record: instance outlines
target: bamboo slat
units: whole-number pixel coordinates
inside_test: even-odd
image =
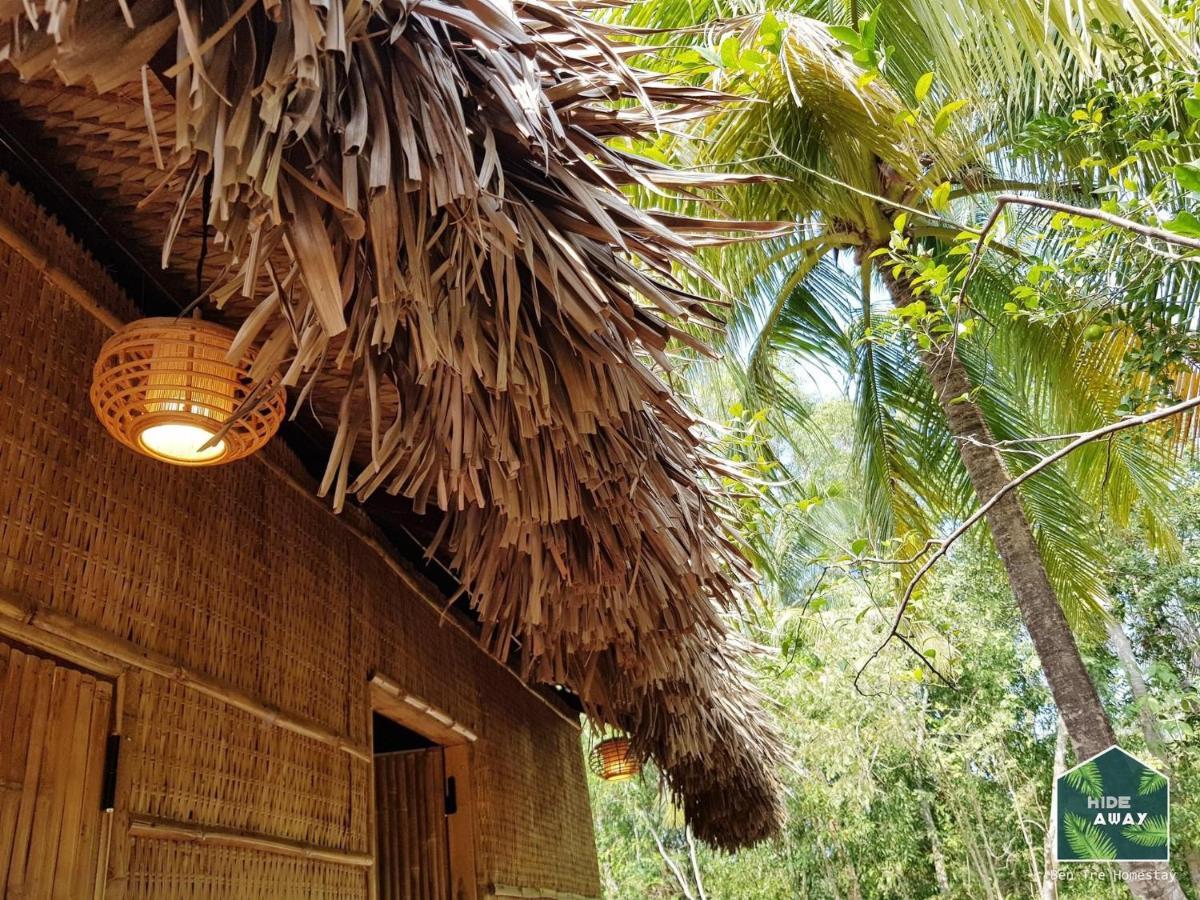
[[[344,852],[334,848],[320,847],[243,831],[198,826],[193,824],[143,816],[133,816],[130,821],[130,832],[135,838],[183,841],[228,846],[351,866],[368,867],[374,865],[370,854]]]
[[[449,896],[447,834],[442,805],[444,767],[441,748],[380,754],[375,757],[377,820],[377,844],[380,900],[441,900]]]
[[[84,778],[87,773],[87,760],[90,747],[92,716],[97,703],[97,685],[94,678],[82,678],[79,684],[75,708],[71,716],[72,726],[69,741],[63,734],[56,739],[68,743],[64,753],[66,769],[62,777],[63,791],[62,812],[56,862],[53,864],[54,874],[51,878],[49,896],[54,900],[72,900],[84,814],[85,787]],[[88,818],[98,819],[90,808]]]
[[[134,669],[118,680],[119,692],[114,732],[120,736],[121,758],[118,768],[113,811],[106,816],[102,838],[101,858],[105,863],[106,876],[99,881],[99,900],[125,900],[129,892],[133,843],[129,828],[130,813],[135,786],[145,783],[151,773],[157,774],[156,769],[143,765],[140,756],[132,752],[134,745],[132,736],[139,721],[137,711],[142,708],[142,700],[151,691],[147,684],[152,677]]]
[[[0,643],[0,651],[7,659],[5,681],[0,687],[0,742],[5,750],[0,755],[0,896],[6,895],[13,848],[16,838],[16,824],[23,787],[29,737],[28,709],[33,697],[36,672],[34,658]]]
[[[74,900],[91,896],[98,869],[94,838],[100,816],[98,800],[101,766],[89,764],[89,757],[102,752],[108,723],[112,686],[92,676],[0,643],[0,655],[6,662],[0,684],[0,776],[4,777],[0,798],[0,895],[37,900]]]
[[[99,810],[103,785],[103,772],[106,754],[106,744],[113,718],[113,692],[110,685],[101,682],[96,685],[96,701],[92,710],[87,742],[87,757],[84,766],[83,785],[81,791],[83,810]],[[97,881],[103,881],[98,877],[105,869],[100,854],[101,819],[94,815],[86,815],[81,822],[78,855],[81,862],[72,885],[64,894],[72,898],[88,898],[94,896]]]
[[[393,799],[398,808],[398,817],[394,839],[398,838],[402,842],[404,863],[402,885],[399,895],[402,900],[420,900],[421,872],[422,861],[421,842],[423,833],[420,811],[422,795],[418,788],[412,754],[397,754],[392,765],[396,766],[399,795]]]
[[[8,870],[7,889],[9,894],[20,896],[27,890],[28,858],[31,847],[31,837],[42,769],[45,758],[44,750],[52,708],[51,704],[55,667],[50,660],[35,659],[33,665],[34,675],[32,687],[26,694],[28,700],[19,711],[17,733],[25,736],[24,747],[19,740],[14,749],[18,757],[23,756],[23,777]]]
[[[406,817],[404,807],[406,803],[407,791],[404,779],[404,769],[398,765],[385,766],[387,774],[385,783],[388,787],[389,820],[390,830],[386,833],[381,833],[379,847],[380,856],[390,858],[393,880],[391,885],[387,890],[393,900],[399,900],[407,893],[410,862],[408,844],[413,830],[403,828]],[[386,842],[391,842],[394,846],[389,850]]]
[[[447,849],[450,896],[458,900],[474,900],[478,896],[476,866],[475,802],[471,761],[472,749],[470,745],[462,744],[443,748],[446,779],[455,778],[457,811],[447,818]]]
[[[27,892],[39,900],[49,897],[54,875],[55,860],[63,830],[63,815],[67,803],[66,784],[76,721],[76,713],[82,675],[76,670],[55,667],[51,697],[51,709],[45,747],[39,748],[44,755],[35,799],[28,860],[26,866]]]
[[[25,621],[32,605],[24,601],[20,601],[0,590],[0,636],[45,652],[65,661],[70,662],[97,673],[112,677],[119,675],[125,667],[111,658]]]
[[[373,708],[400,723],[446,746],[476,741],[478,736],[470,729],[447,714],[423,700],[407,693],[393,681],[380,673],[371,673],[371,695]]]
[[[430,883],[430,900],[440,900],[450,896],[448,882],[449,876],[448,839],[447,824],[444,809],[445,781],[444,750],[439,747],[435,752],[428,754],[428,783],[430,843],[433,851],[425,857],[432,861],[433,878]]]

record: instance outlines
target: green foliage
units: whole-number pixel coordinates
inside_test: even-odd
[[[668,135],[646,151],[685,165],[771,175],[719,198],[730,216],[788,221],[793,231],[768,241],[712,249],[706,260],[735,300],[721,362],[687,361],[681,375],[708,420],[719,452],[748,470],[752,479],[730,511],[764,580],[745,627],[751,639],[774,650],[757,663],[794,752],[787,778],[790,827],[777,844],[726,859],[699,848],[697,858],[708,897],[824,897],[1037,896],[1058,718],[986,531],[970,533],[920,586],[898,629],[923,660],[894,642],[873,657],[896,620],[896,602],[926,541],[943,536],[978,504],[920,358],[921,351],[956,354],[970,373],[970,389],[952,402],[976,404],[1014,475],[1062,443],[1046,437],[1079,433],[1195,392],[1200,381],[1200,265],[1179,248],[1139,239],[1091,216],[1009,207],[1000,215],[969,282],[966,278],[984,224],[1000,191],[1052,197],[1183,234],[1200,233],[1200,72],[1192,49],[1193,5],[1101,4],[1080,22],[1067,3],[966,1],[949,9],[908,1],[856,4],[650,0],[614,14],[666,45],[646,63],[743,99],[687,134]],[[1143,747],[1147,712],[1156,720],[1173,780],[1172,854],[1200,841],[1200,704],[1195,699],[1200,660],[1200,490],[1190,483],[1185,455],[1196,428],[1173,425],[1121,433],[1080,450],[1020,487],[1039,550],[1123,746]],[[618,792],[594,786],[607,895],[624,897],[683,896],[674,869],[693,877],[685,831],[646,784]],[[1133,698],[1128,673],[1104,643],[1110,613],[1130,633],[1150,696]],[[1120,882],[1059,883],[1062,898],[1124,897]],[[1089,857],[1112,858],[1101,834],[1081,819],[1070,826]],[[645,197],[646,203],[709,214],[691,195]],[[1087,794],[1103,792],[1085,766],[1070,777]],[[945,891],[933,863],[935,844],[944,862]],[[825,399],[804,395],[814,379]],[[902,277],[911,295],[893,294]]]
[[[804,486],[794,503],[762,497],[761,538],[775,565],[748,635],[775,652],[760,660],[760,682],[772,699],[792,749],[788,780],[789,828],[780,841],[730,858],[698,847],[698,863],[708,897],[772,898],[852,896],[855,884],[862,897],[928,898],[939,892],[923,805],[927,805],[946,863],[952,897],[980,897],[983,878],[998,883],[999,897],[1034,894],[1029,857],[1040,860],[1050,808],[1056,715],[997,561],[983,536],[960,545],[930,583],[906,632],[956,680],[953,690],[930,678],[903,648],[892,647],[867,671],[860,694],[851,681],[892,620],[889,570],[866,563],[854,508],[863,498],[854,490],[853,405],[838,401],[810,404],[807,424],[790,436],[785,453],[787,477]],[[685,878],[691,870],[685,834],[668,800],[658,797],[652,772],[639,782],[616,786],[594,783],[593,800],[607,897],[682,897],[678,884],[650,835],[650,822]],[[1200,584],[1163,560],[1137,534],[1108,530],[1101,542],[1111,565],[1105,577],[1121,598],[1132,584],[1151,587],[1151,595],[1178,598],[1179,586]],[[1137,716],[1117,663],[1098,639],[1085,638],[1084,648],[1124,746],[1136,751],[1142,739]],[[710,417],[736,424],[738,455],[750,459],[761,454],[765,418],[743,408],[723,409],[728,383],[696,384],[696,399]],[[1198,796],[1185,788],[1173,792],[1173,855],[1189,836]],[[1063,900],[1105,900],[1122,896],[1120,882],[1061,881]],[[1200,490],[1176,492],[1162,512],[1176,527],[1200,518]],[[1138,647],[1158,646],[1153,639],[1133,628]],[[1200,603],[1178,622],[1200,624]],[[1156,701],[1169,697],[1154,681]],[[1200,557],[1187,550],[1190,568]]]

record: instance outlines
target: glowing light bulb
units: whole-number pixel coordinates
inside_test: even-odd
[[[222,456],[227,452],[224,439],[202,450],[203,445],[210,440],[214,432],[194,424],[174,423],[165,423],[146,427],[138,436],[138,440],[142,447],[152,455],[171,462],[194,463],[209,462]]]

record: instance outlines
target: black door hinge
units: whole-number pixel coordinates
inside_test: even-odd
[[[115,799],[118,763],[121,745],[121,734],[110,734],[107,739],[101,796],[101,811],[113,811],[115,804]]]

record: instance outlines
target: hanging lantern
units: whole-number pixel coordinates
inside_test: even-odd
[[[629,739],[625,737],[612,737],[601,741],[594,746],[590,754],[591,767],[595,775],[607,781],[614,782],[630,780],[641,772],[641,762],[634,753]]]
[[[125,326],[105,343],[95,364],[90,398],[97,415],[112,436],[135,451],[172,464],[190,466],[218,465],[248,456],[264,446],[277,431],[285,412],[285,393],[275,377],[251,396],[254,385],[249,373],[253,358],[249,353],[234,364],[226,360],[236,334],[227,328],[194,319],[146,318]],[[236,411],[240,416],[227,430],[220,430]],[[242,409],[250,399],[254,401],[248,409]]]

